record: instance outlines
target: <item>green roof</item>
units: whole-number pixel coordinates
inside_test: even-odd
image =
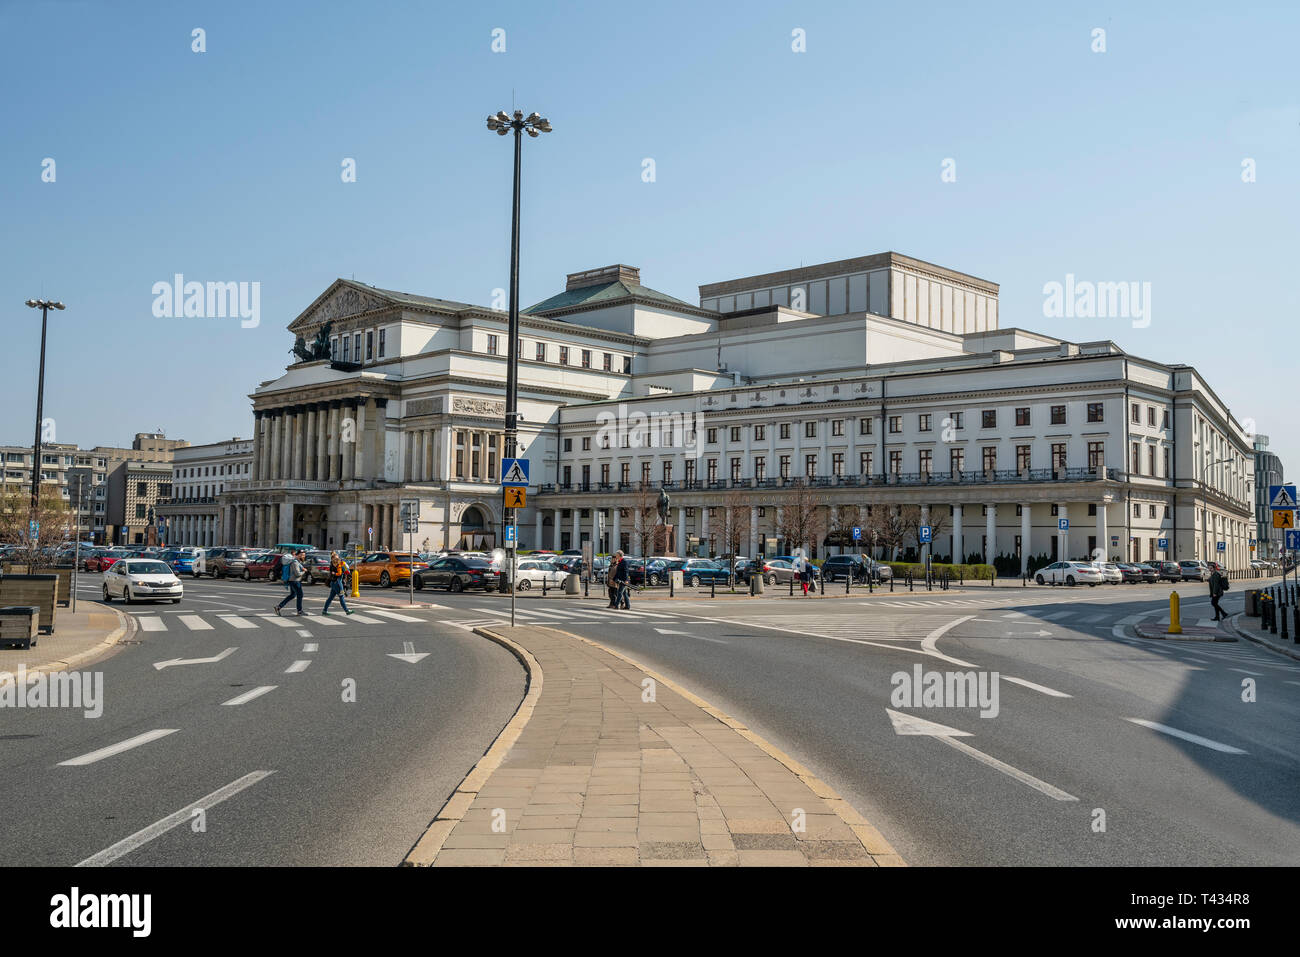
[[[698,311],[699,307],[645,286],[617,280],[611,282],[564,291],[523,311],[540,315],[586,305],[609,305],[632,298],[652,301],[675,308],[686,308],[692,311]]]

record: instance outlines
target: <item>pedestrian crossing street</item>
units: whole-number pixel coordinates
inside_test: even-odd
[[[176,631],[185,632],[200,632],[216,630],[218,625],[240,630],[264,628],[308,629],[318,627],[330,629],[361,625],[373,625],[396,621],[405,622],[423,622],[427,619],[390,611],[368,608],[348,616],[341,612],[325,616],[314,614],[302,616],[287,612],[280,617],[270,613],[240,614],[224,612],[185,613],[170,615],[133,613],[141,632],[149,633]]]

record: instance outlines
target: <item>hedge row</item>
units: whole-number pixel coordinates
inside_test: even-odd
[[[994,575],[994,569],[991,565],[970,563],[958,564],[932,563],[930,567],[933,574],[939,578],[945,574],[953,579],[974,580],[990,580]],[[925,565],[918,563],[896,562],[887,562],[896,578],[904,578],[910,573],[914,579],[923,579],[925,574]]]

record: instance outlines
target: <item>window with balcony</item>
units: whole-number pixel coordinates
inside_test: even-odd
[[[790,477],[790,455],[781,455],[779,458],[779,468],[780,478],[787,479]]]
[[[566,489],[572,486],[572,466],[564,466],[562,469],[562,484]]]
[[[696,478],[696,460],[687,458],[684,464],[684,475],[685,481],[689,484],[695,482]]]
[[[805,476],[810,479],[816,478],[817,473],[817,458],[816,454],[807,454],[805,457]]]
[[[859,457],[859,474],[870,476],[872,473],[872,452],[868,451],[862,451]]]
[[[982,447],[982,463],[983,469],[987,474],[996,471],[997,465],[997,447]]]
[[[662,463],[663,467],[663,482],[667,484],[672,482],[673,462],[670,460]]]
[[[640,481],[647,486],[650,483],[652,478],[651,473],[651,463],[647,462],[643,462],[641,465]]]
[[[902,465],[902,452],[899,450],[891,450],[889,453],[889,465],[890,473],[894,475],[901,475]]]
[[[742,459],[738,457],[733,457],[730,461],[730,477],[732,482],[737,482],[741,479],[742,467]]]
[[[630,483],[630,463],[623,462],[620,467],[620,482],[626,484]]]
[[[930,475],[932,472],[933,458],[933,452],[929,449],[922,449],[918,451],[918,471],[924,475]]]
[[[765,461],[765,456],[756,456],[754,460],[754,471],[755,479],[760,482],[766,480]]]
[[[1063,472],[1067,467],[1066,443],[1054,443],[1051,448],[1052,462],[1052,470],[1059,472]]]
[[[706,478],[709,483],[717,481],[717,465],[718,463],[716,458],[707,459],[707,467]]]
[[[844,453],[837,452],[832,454],[832,474],[838,477],[844,475]]]
[[[1027,445],[1016,445],[1016,467],[1017,471],[1022,473],[1030,471],[1031,466],[1031,446]]]
[[[610,481],[610,465],[606,463],[601,464],[600,482],[604,485],[608,485]]]
[[[964,449],[958,448],[950,449],[950,470],[955,477],[961,475],[964,470]]]
[[[1088,443],[1088,469],[1095,471],[1101,469],[1104,464],[1104,443],[1099,441]]]

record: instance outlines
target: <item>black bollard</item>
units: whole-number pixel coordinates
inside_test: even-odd
[[[543,581],[543,586],[542,590],[543,594],[543,597],[545,597],[547,592],[547,580],[544,576]]]
[[[845,589],[845,594],[849,595],[851,592],[852,573],[846,576]]]
[[[1280,636],[1283,641],[1289,641],[1288,626],[1288,616],[1284,607],[1280,615],[1281,621],[1281,625]]]
[[[894,589],[894,578],[891,574],[890,583],[890,593],[893,593]]]
[[[791,598],[793,595],[793,586],[794,578],[792,574],[790,581],[790,593]]]
[[[908,575],[908,580],[909,592],[914,591],[914,585],[912,573],[909,568]]]
[[[1269,602],[1270,614],[1270,623],[1269,632],[1276,635],[1278,631],[1277,616],[1277,609],[1276,600],[1274,599]]]
[[[716,598],[716,577],[711,579],[711,598]]]

